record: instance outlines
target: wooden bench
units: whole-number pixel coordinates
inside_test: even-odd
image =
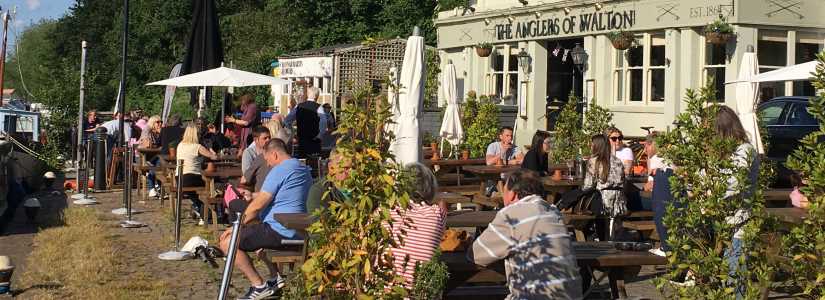
[[[765,200],[767,207],[788,207],[790,203],[790,194],[792,191],[792,189],[769,189],[763,191],[763,196]]]
[[[455,193],[460,194],[466,196],[472,196],[479,193],[479,185],[462,185],[460,186],[440,186],[438,191]]]
[[[304,260],[304,255],[303,251],[299,250],[287,250],[283,251],[279,250],[266,250],[267,256],[276,267],[284,274],[288,274],[284,271],[288,269],[291,272],[295,272],[300,266]]]
[[[629,229],[638,231],[644,238],[649,239],[655,240],[659,240],[658,233],[657,235],[656,229],[655,222],[651,220],[639,220],[635,221],[623,221],[623,227]]]

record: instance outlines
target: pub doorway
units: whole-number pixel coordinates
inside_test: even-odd
[[[583,38],[574,38],[576,39],[553,40],[545,42],[548,55],[547,59],[548,63],[547,74],[547,93],[546,97],[547,109],[547,128],[551,131],[555,131],[555,124],[561,109],[567,102],[571,91],[581,100],[583,87],[583,75],[573,62],[571,51],[577,44],[583,45]]]

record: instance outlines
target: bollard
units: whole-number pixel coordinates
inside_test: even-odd
[[[226,295],[231,281],[231,275],[234,263],[236,251],[238,246],[237,244],[240,228],[240,223],[243,217],[243,213],[237,211],[235,220],[231,223],[233,224],[230,240],[231,238],[229,248],[227,252],[226,258],[226,262],[223,273],[221,283],[220,292],[219,290],[218,300],[222,300],[226,299]]]
[[[91,143],[86,139],[84,139],[85,145],[78,145],[78,146],[83,157],[79,160],[78,165],[79,167],[77,171],[76,181],[78,184],[78,190],[76,194],[72,195],[72,198],[75,199],[74,204],[81,205],[86,205],[99,204],[94,197],[88,195],[88,186],[90,174],[90,162],[92,159]]]
[[[95,131],[94,135],[95,147],[95,152],[94,187],[95,191],[102,191],[107,189],[106,178],[106,142],[107,136],[106,129],[102,127],[98,127]]]
[[[124,157],[124,165],[125,173],[124,178],[125,182],[124,185],[124,189],[125,204],[127,220],[121,223],[121,227],[126,228],[137,228],[145,226],[143,223],[132,220],[132,215],[133,211],[132,206],[132,161],[134,157],[134,149],[131,145],[127,145]]]
[[[180,247],[180,227],[181,219],[180,221],[181,209],[181,195],[182,173],[182,167],[183,161],[178,159],[176,172],[177,176],[177,194],[175,206],[175,220],[174,229],[175,243],[174,250],[159,254],[158,258],[162,260],[183,260],[192,258],[193,254],[189,252],[179,251]]]

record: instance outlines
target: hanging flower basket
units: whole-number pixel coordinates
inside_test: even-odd
[[[725,44],[733,37],[733,34],[728,33],[714,32],[706,32],[705,35],[707,43],[718,45]]]
[[[607,35],[611,42],[614,48],[618,50],[627,50],[632,46],[634,41],[634,37],[632,33],[623,31],[615,31],[609,33]]]
[[[488,42],[483,42],[476,45],[475,49],[477,54],[481,57],[487,57],[491,55],[492,51],[492,44]]]

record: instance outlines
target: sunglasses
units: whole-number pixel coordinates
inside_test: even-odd
[[[612,141],[618,141],[622,139],[624,137],[620,136],[615,136],[608,138]]]

